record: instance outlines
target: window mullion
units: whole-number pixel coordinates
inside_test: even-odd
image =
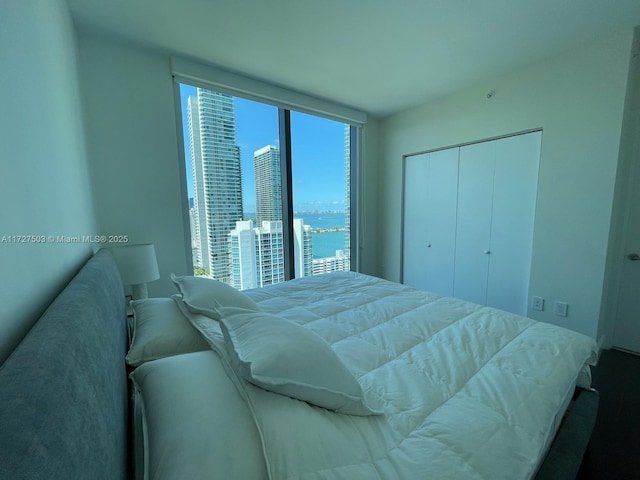
[[[358,193],[360,188],[359,182],[360,174],[359,168],[360,148],[360,143],[359,127],[349,126],[349,174],[346,180],[349,194],[348,202],[349,222],[349,238],[348,238],[350,253],[350,270],[360,272],[359,239],[360,234],[359,227],[359,213],[358,208],[360,204],[358,197]]]
[[[282,200],[283,240],[285,280],[289,280],[295,277],[294,242],[293,219],[293,200],[292,179],[290,111],[286,109],[278,108],[279,133]]]

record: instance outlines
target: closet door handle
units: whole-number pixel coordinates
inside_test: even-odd
[[[627,255],[627,258],[632,261],[636,261],[640,260],[640,255],[639,255],[636,253],[631,253]]]
[[[484,254],[489,255],[491,254],[491,251],[489,250],[484,250]]]

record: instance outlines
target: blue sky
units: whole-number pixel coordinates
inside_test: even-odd
[[[337,122],[292,111],[291,115],[293,190],[294,211],[327,210],[344,210],[345,184],[344,124]],[[236,143],[240,146],[243,182],[243,199],[245,212],[255,212],[255,183],[253,165],[253,152],[267,145],[279,146],[277,108],[272,106],[235,97],[236,135]],[[193,189],[191,175],[188,125],[186,113],[187,97],[196,94],[196,88],[181,83],[181,98],[185,144],[185,159],[187,163],[187,177],[189,196],[193,195]]]

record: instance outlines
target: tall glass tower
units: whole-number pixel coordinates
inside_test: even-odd
[[[198,88],[196,97],[189,97],[189,133],[191,140],[192,167],[194,171],[194,194],[197,223],[196,232],[199,232],[201,267],[208,271],[211,277],[229,284],[231,275],[231,254],[228,240],[229,232],[235,228],[236,221],[242,220],[243,214],[240,151],[236,143],[235,116],[233,96]],[[198,169],[201,175],[195,174]]]
[[[198,103],[196,96],[189,96],[187,100],[187,108],[188,126],[192,173],[194,190],[192,221],[193,219],[192,234],[193,262],[195,266],[210,272],[208,244],[206,230],[206,211],[203,178],[204,179],[200,133],[200,125]]]
[[[278,148],[272,145],[268,145],[254,152],[254,166],[256,186],[256,217],[257,223],[260,227],[263,221],[282,221],[282,207],[280,161],[280,153]]]

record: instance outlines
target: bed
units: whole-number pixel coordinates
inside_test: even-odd
[[[0,369],[0,478],[222,478],[226,479],[347,478],[574,478],[592,429],[598,397],[590,388],[589,366],[597,354],[593,340],[565,329],[357,273],[344,272],[308,277],[261,289],[237,292],[220,283],[192,277],[174,277],[177,288],[175,297],[134,301],[134,337],[127,352],[123,296],[110,253],[103,250],[91,259]]]

